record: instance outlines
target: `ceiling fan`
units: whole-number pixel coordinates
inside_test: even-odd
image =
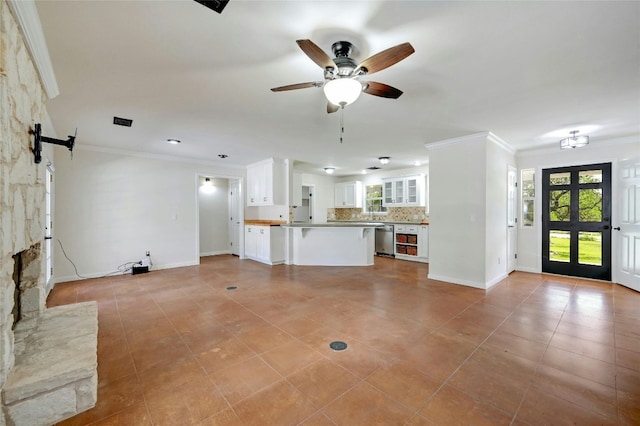
[[[379,97],[396,99],[402,95],[402,91],[386,84],[372,81],[360,81],[359,77],[377,72],[387,68],[406,58],[415,51],[410,43],[403,43],[380,52],[366,59],[358,64],[350,56],[354,46],[348,41],[338,41],[332,45],[332,51],[335,56],[332,60],[323,50],[309,39],[295,41],[303,52],[314,62],[324,70],[324,81],[307,82],[277,87],[270,89],[274,92],[293,90],[314,87],[323,87],[325,95],[328,99],[327,112],[332,113],[355,101],[362,92]]]

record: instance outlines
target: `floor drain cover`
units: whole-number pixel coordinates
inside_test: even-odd
[[[237,286],[229,286],[225,288],[228,290],[236,290],[237,288]]]
[[[335,341],[330,343],[330,348],[336,351],[341,351],[347,349],[347,345],[345,342],[339,341]]]

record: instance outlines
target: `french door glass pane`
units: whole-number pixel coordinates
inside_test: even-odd
[[[581,264],[602,266],[602,234],[599,232],[578,232],[578,262]]]
[[[579,222],[602,222],[602,188],[595,188],[593,189],[579,189]]]
[[[569,262],[570,258],[571,236],[569,231],[551,230],[549,232],[549,259],[553,261],[564,262]]]
[[[579,184],[596,183],[602,183],[602,170],[591,170],[587,171],[579,171]]]
[[[567,185],[571,184],[571,176],[570,172],[564,172],[560,173],[553,173],[549,175],[549,184],[553,186],[554,185]]]
[[[570,208],[571,194],[569,190],[555,190],[553,191],[549,191],[549,215],[550,221],[554,221],[567,222],[571,220],[571,212]]]

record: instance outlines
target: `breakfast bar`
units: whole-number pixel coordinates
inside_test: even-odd
[[[300,224],[294,223],[281,226],[287,230],[288,258],[286,263],[296,265],[343,266],[370,266],[374,264],[374,254],[375,228],[383,226],[380,222],[349,222],[347,223]]]

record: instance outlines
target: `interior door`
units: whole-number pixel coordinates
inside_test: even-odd
[[[566,167],[542,170],[542,226],[542,271],[552,273],[611,281],[611,163],[589,165]]]
[[[229,227],[230,249],[232,255],[240,256],[240,231],[241,233],[240,221],[241,197],[240,184],[240,180],[230,180],[229,185]]]
[[[618,219],[615,223],[614,232],[618,233],[618,260],[615,266],[616,270],[616,278],[619,283],[640,292],[640,157],[632,160],[623,161],[619,163],[618,181],[619,185],[619,200]]]
[[[517,189],[517,169],[511,166],[508,166],[507,181],[507,266],[507,273],[514,271],[516,267],[517,233],[516,201]]]

